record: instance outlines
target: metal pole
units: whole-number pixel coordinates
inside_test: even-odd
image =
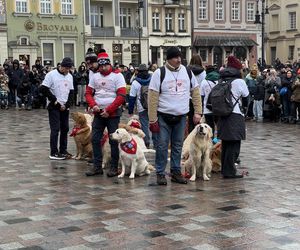
[[[262,9],[261,13],[262,21],[262,57],[261,55],[262,61],[262,67],[264,68],[265,64],[264,66],[265,58],[265,0],[262,0]]]
[[[191,53],[193,56],[194,46],[194,23],[193,19],[194,21],[193,5],[193,0],[190,0],[190,5],[191,21]]]
[[[139,3],[143,0],[138,0],[138,31],[139,47],[139,60],[138,64],[140,65],[142,60],[141,59],[141,26],[140,15],[140,11],[141,3]]]

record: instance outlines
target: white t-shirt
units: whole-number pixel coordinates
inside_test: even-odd
[[[240,109],[240,105],[242,105],[242,101],[241,99],[242,97],[246,97],[249,95],[249,91],[247,86],[244,80],[242,79],[237,79],[231,82],[232,86],[231,91],[233,96],[232,99],[233,104],[235,104],[236,100],[240,97],[239,104],[235,105],[233,112],[234,113],[243,115],[243,114]]]
[[[211,90],[217,83],[209,80],[204,79],[201,83],[200,88],[200,92],[203,97],[204,95],[203,106],[204,104],[203,114],[211,114],[212,112],[208,109],[206,107],[207,102],[209,94],[210,94]]]
[[[113,72],[106,76],[103,75],[98,72],[94,74],[93,74],[89,81],[89,82],[88,86],[94,89],[95,93],[94,98],[96,102],[100,109],[103,109],[112,104],[115,99],[117,95],[116,93],[118,89],[122,87],[126,87],[125,79],[121,73],[115,73]]]
[[[206,75],[206,71],[204,70],[203,72],[197,75],[195,75],[195,76],[200,87],[201,90],[201,84],[203,80],[205,80]]]
[[[154,72],[149,85],[149,89],[153,90],[157,92],[161,92],[159,95],[158,111],[164,113],[175,115],[181,115],[189,113],[189,108],[190,92],[195,88],[199,88],[197,81],[193,73],[191,82],[192,84],[192,90],[191,87],[190,80],[189,76],[185,67],[181,65],[179,71],[171,71],[165,66],[165,77],[162,83],[160,83],[160,74],[161,72],[159,68]]]
[[[131,85],[130,92],[130,96],[137,97],[137,110],[139,113],[144,111],[145,110],[142,106],[140,101],[141,89],[141,85],[138,81],[134,80]]]
[[[66,75],[59,73],[57,69],[54,70],[46,74],[45,78],[42,84],[43,85],[49,88],[52,94],[57,98],[57,102],[61,104],[61,105],[65,105],[68,99],[68,98],[70,91],[74,89],[73,82],[73,78],[71,74],[69,73]]]

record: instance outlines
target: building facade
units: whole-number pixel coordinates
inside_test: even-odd
[[[148,6],[149,6],[148,13],[149,46],[149,62],[156,63],[160,66],[163,64],[166,58],[166,51],[171,46],[178,46],[181,50],[185,62],[188,63],[190,59],[191,55],[191,21],[190,0],[150,0]]]
[[[147,22],[147,0],[143,0],[139,1],[135,0],[114,0],[110,1],[96,0],[85,0],[85,40],[86,48],[93,48],[97,54],[100,48],[104,48],[107,52],[114,63],[129,65],[130,62],[137,66],[141,63],[148,63],[148,52],[147,48],[149,48]]]
[[[84,59],[85,50],[84,45],[83,0],[10,0],[6,2],[7,9],[8,41],[8,58],[25,61],[28,66],[32,66],[36,59],[40,59],[43,64],[54,66],[66,56],[71,57],[77,67]]]
[[[7,40],[7,33],[6,14],[6,1],[4,0],[0,0],[0,52],[1,50],[0,57],[0,64],[3,64],[8,57]]]
[[[269,15],[267,15],[267,34],[266,45],[267,63],[274,63],[275,59],[278,58],[284,63],[288,61],[292,62],[300,57],[300,20],[299,15],[297,16],[300,12],[300,2],[297,0],[269,0]]]
[[[259,26],[255,24],[255,16],[257,8],[257,0],[195,0],[193,3],[193,21],[192,25],[194,30],[193,35],[193,52],[200,54],[205,64],[215,64],[219,66],[223,65],[228,55],[233,54],[242,60],[248,59],[250,65],[257,62],[258,56],[261,52],[257,44],[261,44],[261,31]]]

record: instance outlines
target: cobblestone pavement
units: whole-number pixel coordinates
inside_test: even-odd
[[[300,249],[300,177],[299,164],[300,160],[299,125],[248,123],[248,140],[243,143],[241,157],[243,168],[249,169],[250,175],[244,179],[224,180],[218,174],[214,174],[210,182],[200,181],[186,185],[173,184],[169,179],[167,187],[155,185],[156,178],[154,173],[147,177],[139,177],[134,180],[114,178],[110,179],[105,176],[85,178],[86,162],[73,160],[49,161],[49,129],[47,112],[43,110],[23,111],[0,111],[0,171],[0,249],[62,249],[66,250],[97,249],[272,249]],[[69,140],[69,151],[74,154],[75,146],[73,140]]]

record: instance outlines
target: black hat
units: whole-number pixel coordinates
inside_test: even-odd
[[[216,71],[216,67],[212,65],[208,65],[207,67],[206,65],[206,72],[207,74],[211,72]]]
[[[173,47],[168,48],[167,52],[166,56],[167,54],[167,60],[169,60],[173,58],[178,57],[182,55],[180,49],[179,51],[178,47],[173,46]]]
[[[89,61],[91,63],[97,62],[97,55],[93,52],[89,52],[87,53],[86,53],[85,57],[85,61]]]
[[[140,64],[138,68],[138,71],[148,71],[148,68],[146,64]]]
[[[67,57],[63,58],[63,59],[61,63],[61,67],[65,67],[70,68],[74,65],[72,59],[68,57]]]

